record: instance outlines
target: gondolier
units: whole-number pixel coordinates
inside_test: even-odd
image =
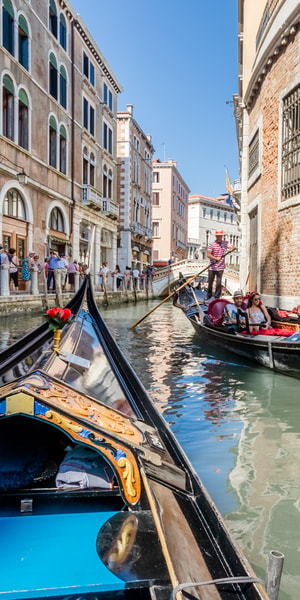
[[[235,250],[235,246],[230,244],[225,240],[223,240],[224,232],[221,230],[215,232],[216,239],[208,245],[207,256],[210,260],[210,264],[208,274],[208,282],[207,299],[210,299],[213,295],[212,291],[214,279],[216,278],[216,281],[214,297],[218,299],[221,295],[222,287],[222,280],[223,272],[225,268],[225,260],[224,256],[228,250],[231,251]]]

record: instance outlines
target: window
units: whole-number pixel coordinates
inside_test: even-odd
[[[2,34],[3,46],[14,56],[14,12],[11,0],[3,0],[3,9]]]
[[[94,153],[89,151],[86,145],[83,149],[83,161],[82,165],[83,169],[83,184],[86,185],[90,185],[94,187],[95,185],[95,171],[96,161]]]
[[[63,216],[61,211],[58,207],[54,207],[50,214],[49,227],[52,231],[53,230],[64,233],[64,223]]]
[[[23,15],[19,15],[18,28],[18,58],[21,65],[27,70],[29,69],[29,41],[28,26],[26,20]]]
[[[60,68],[60,104],[65,108],[67,108],[67,80],[66,71],[63,65]]]
[[[94,87],[95,83],[95,68],[93,64],[91,62],[88,56],[84,53],[83,54],[83,73],[85,76]]]
[[[59,21],[59,41],[62,48],[66,50],[67,46],[67,34],[66,21],[64,15],[61,13]]]
[[[61,173],[66,174],[67,170],[67,136],[65,127],[61,124],[59,135],[59,169]]]
[[[111,91],[108,87],[106,83],[104,83],[103,86],[103,99],[104,105],[105,103],[112,112],[113,109],[113,96]]]
[[[3,89],[2,108],[3,112],[2,115],[2,119],[3,135],[9,139],[14,140],[14,85],[12,80],[7,74],[3,78]]]
[[[29,146],[29,126],[28,122],[29,118],[29,112],[28,105],[29,107],[28,98],[26,92],[22,89],[20,89],[18,99],[18,144],[22,147],[28,150]]]
[[[259,131],[257,131],[249,144],[248,163],[248,178],[250,179],[258,168],[259,166]]]
[[[206,208],[203,208],[202,210],[202,214],[203,218],[206,218]]]
[[[26,214],[25,207],[23,199],[18,190],[13,188],[8,191],[4,199],[3,208],[3,214],[7,216],[14,217],[22,220],[26,220]]]
[[[160,235],[160,233],[159,222],[155,221],[153,221],[153,237],[159,237]]]
[[[83,127],[89,131],[93,136],[95,132],[95,111],[93,107],[91,106],[86,98],[83,98]]]
[[[159,206],[160,204],[160,196],[159,192],[153,192],[152,197],[152,205],[155,206]]]
[[[111,199],[112,197],[112,182],[113,178],[112,171],[110,168],[108,171],[106,165],[104,165],[103,170],[103,198],[106,198]]]
[[[160,181],[160,173],[156,172],[153,172],[153,183],[159,183]]]
[[[57,124],[55,119],[54,116],[50,116],[49,127],[49,162],[50,166],[56,168],[57,164]]]
[[[112,153],[112,131],[110,127],[105,123],[103,125],[103,146],[111,155]]]
[[[56,99],[58,98],[58,77],[57,62],[55,57],[53,53],[50,54],[49,65],[49,91],[52,96]]]
[[[52,34],[57,38],[58,32],[57,12],[55,2],[54,0],[50,0],[49,5],[49,28]]]
[[[300,84],[284,98],[283,103],[282,128],[282,174],[281,191],[283,200],[296,196],[300,193]]]

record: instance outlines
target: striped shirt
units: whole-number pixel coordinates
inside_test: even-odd
[[[220,258],[221,259],[217,261],[219,262],[214,262],[214,260],[210,259],[210,264],[209,269],[212,270],[217,271],[226,269],[225,268],[225,260],[224,255],[227,251],[228,250],[229,242],[228,242],[224,240],[220,242],[220,243],[216,241],[213,242],[208,245],[208,251],[210,251],[216,258]]]

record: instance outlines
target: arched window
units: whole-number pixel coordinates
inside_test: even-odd
[[[25,69],[29,70],[29,35],[27,22],[23,15],[20,15],[18,22],[18,58],[20,63]]]
[[[57,168],[57,124],[55,119],[54,116],[50,116],[49,127],[49,164],[53,167]]]
[[[22,197],[17,189],[13,188],[6,193],[3,204],[3,214],[7,216],[14,217],[22,220],[26,220],[26,216],[25,205]]]
[[[54,0],[50,0],[49,3],[49,28],[52,34],[57,38],[58,33],[57,18],[57,11],[56,7],[55,2]]]
[[[60,128],[59,139],[59,170],[64,174],[66,174],[67,170],[67,136],[65,127],[62,124]]]
[[[11,0],[3,0],[3,5],[2,34],[3,46],[14,56],[14,12]]]
[[[50,217],[49,228],[56,231],[60,232],[64,232],[64,223],[63,216],[61,211],[58,207],[54,207],[52,211],[51,212]]]
[[[103,198],[108,198],[108,176],[107,169],[106,165],[104,165],[103,170],[103,187],[102,185]]]
[[[108,177],[108,198],[111,199],[112,197],[112,178],[113,178],[112,174],[112,170],[110,169],[109,168]]]
[[[91,151],[90,156],[90,184],[91,186],[95,186],[95,165],[96,163],[95,156]]]
[[[67,108],[67,80],[66,71],[64,66],[60,66],[60,104],[65,108]]]
[[[57,62],[55,57],[53,53],[51,53],[49,59],[49,92],[56,100],[58,96],[58,77]]]
[[[29,110],[28,105],[29,107],[28,98],[26,92],[20,88],[18,98],[18,144],[24,148],[28,150],[29,148]]]
[[[95,186],[95,171],[96,161],[94,153],[89,151],[86,145],[83,149],[83,183],[84,185],[88,185]]]
[[[66,21],[64,16],[61,12],[59,22],[59,41],[61,46],[66,50],[67,44],[67,34]]]
[[[14,93],[15,95],[14,85],[12,80],[7,74],[3,78],[3,89],[2,108],[3,110],[2,119],[3,135],[9,139],[14,140]]]

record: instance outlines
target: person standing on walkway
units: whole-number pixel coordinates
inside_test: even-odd
[[[22,265],[21,272],[21,277],[23,282],[25,282],[25,286],[26,292],[30,292],[31,279],[31,275],[32,261],[35,254],[36,253],[32,251],[33,250],[29,251],[28,256],[24,258]]]
[[[57,261],[57,265],[56,267],[60,276],[60,282],[62,290],[66,290],[65,289],[67,278],[68,261],[64,252],[62,252],[59,257],[59,260]]]
[[[216,231],[216,237],[214,242],[212,242],[208,245],[207,256],[210,260],[210,264],[208,272],[208,280],[207,299],[210,299],[213,295],[212,291],[214,279],[216,278],[216,281],[214,297],[218,299],[221,295],[222,287],[222,280],[223,272],[225,268],[225,259],[224,257],[227,251],[233,251],[235,248],[235,246],[231,245],[227,241],[223,239],[224,232],[220,230],[221,231]]]
[[[74,292],[75,290],[75,273],[80,270],[77,262],[76,260],[73,260],[68,267],[68,282],[70,287],[70,291]]]
[[[50,291],[55,291],[55,284],[54,269],[56,269],[59,258],[58,257],[57,252],[52,250],[49,257],[47,257],[48,266],[47,285],[47,290]]]
[[[10,282],[13,282],[14,289],[15,293],[18,293],[19,289],[18,284],[18,274],[19,260],[16,254],[16,250],[13,248],[9,248],[8,256],[9,264],[9,276]]]

